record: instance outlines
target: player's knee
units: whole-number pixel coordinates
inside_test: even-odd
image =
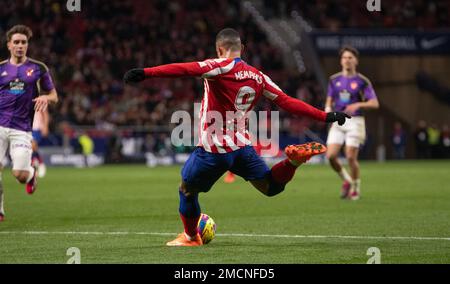
[[[18,180],[18,181],[23,184],[26,183],[27,179],[27,178],[22,176],[16,179]]]
[[[13,171],[13,175],[17,180],[18,181],[21,183],[26,183],[26,182],[28,178],[28,174],[30,173],[23,171]]]
[[[199,191],[195,188],[192,186],[188,184],[183,181],[182,181],[180,186],[179,189],[180,191],[184,196],[189,197],[197,195]]]
[[[182,182],[179,188],[179,190],[183,195],[188,196],[189,194],[189,192],[185,183]]]

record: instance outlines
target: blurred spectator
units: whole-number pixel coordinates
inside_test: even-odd
[[[394,159],[403,159],[405,158],[406,138],[406,134],[400,122],[396,122],[394,125],[394,129],[392,137],[392,141],[394,150]]]
[[[450,159],[450,131],[448,125],[443,125],[442,130],[440,136],[440,142],[442,158],[446,159]]]
[[[108,163],[117,163],[122,161],[123,160],[122,151],[122,145],[120,142],[120,137],[118,134],[114,134],[109,137],[107,144],[105,156],[105,162]]]
[[[420,120],[418,123],[417,127],[414,134],[416,146],[416,158],[421,159],[425,159],[429,157],[429,152],[428,135],[426,122],[424,120]]]
[[[431,126],[427,128],[428,138],[428,142],[430,149],[430,156],[432,159],[436,159],[440,158],[440,132],[436,125],[432,124]]]
[[[82,153],[84,157],[84,166],[90,167],[89,158],[93,153],[94,151],[94,143],[92,139],[90,138],[88,134],[84,132],[78,137],[78,141],[81,147]]]

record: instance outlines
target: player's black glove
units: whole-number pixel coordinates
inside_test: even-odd
[[[342,112],[329,112],[326,114],[326,118],[325,122],[330,123],[335,122],[337,121],[339,125],[343,125],[347,119],[351,118],[352,117],[347,114]]]
[[[145,78],[145,74],[144,69],[140,68],[134,68],[136,69],[132,69],[126,72],[123,78],[123,81],[126,83],[136,83],[144,80]]]

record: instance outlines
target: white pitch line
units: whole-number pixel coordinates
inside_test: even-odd
[[[405,236],[374,236],[330,235],[289,235],[267,234],[255,234],[233,233],[220,233],[216,236],[227,237],[237,237],[260,238],[294,238],[301,239],[305,238],[314,239],[330,239],[334,238],[341,239],[352,239],[383,240],[427,240],[446,241],[450,241],[450,237],[427,237]],[[21,235],[19,234],[28,235],[118,235],[116,236],[125,235],[144,235],[167,236],[174,236],[178,233],[149,232],[116,232],[74,231],[0,231],[0,235]]]
[[[396,240],[394,239],[403,240],[445,240],[450,241],[450,237],[425,237],[403,236],[353,236],[349,235],[345,236],[341,235],[282,235],[260,234],[246,234],[232,233],[230,234],[216,234],[219,236],[224,236],[247,237],[259,237],[282,238],[328,238],[351,239],[391,239]]]

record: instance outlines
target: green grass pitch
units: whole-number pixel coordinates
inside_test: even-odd
[[[366,253],[370,247],[378,247],[381,253],[381,263],[450,263],[450,161],[420,162],[407,161],[382,163],[362,162],[362,198],[358,201],[339,200],[340,182],[336,174],[326,165],[303,165],[297,172],[293,180],[282,194],[271,198],[265,197],[240,178],[233,184],[226,184],[220,179],[209,193],[200,195],[201,209],[217,222],[217,236],[209,245],[194,248],[166,247],[164,243],[183,230],[178,214],[178,188],[180,167],[108,166],[90,169],[50,168],[45,178],[40,180],[38,190],[32,197],[26,194],[23,186],[14,181],[8,168],[3,171],[6,218],[0,225],[0,263],[66,263],[70,257],[66,254],[68,247],[80,248],[81,263],[236,263],[240,264],[249,263],[366,263],[371,256]]]

